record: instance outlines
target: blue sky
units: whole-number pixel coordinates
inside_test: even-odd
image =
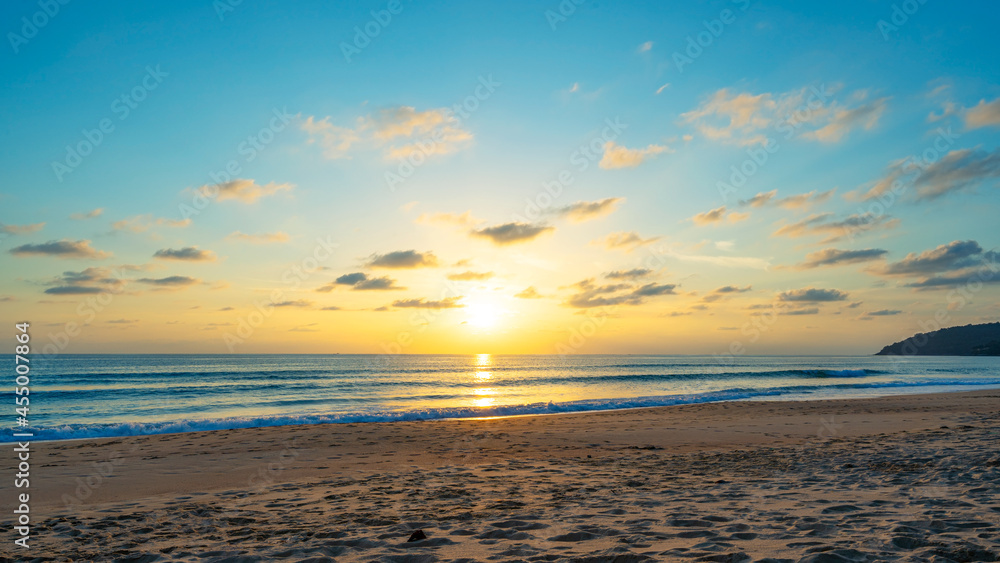
[[[32,319],[60,352],[375,352],[390,349],[407,352],[669,353],[868,353],[929,326],[996,320],[999,312],[992,262],[997,248],[1000,89],[995,62],[997,13],[988,3],[853,2],[805,6],[793,2],[606,3],[298,3],[177,2],[163,5],[12,2],[2,6],[7,44],[3,50],[2,205],[3,242],[0,305],[11,317]],[[753,170],[743,185],[723,195],[733,166]],[[554,198],[548,196],[562,173],[565,181]],[[89,152],[76,162],[67,146]]]

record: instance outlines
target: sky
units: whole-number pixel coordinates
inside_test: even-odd
[[[989,2],[622,2],[274,2],[247,0],[81,3],[44,0],[3,2],[0,151],[0,309],[8,322],[29,321],[40,353],[352,353],[711,354],[723,360],[741,355],[868,354],[917,332],[999,319],[1000,69],[996,64],[1000,12]]]

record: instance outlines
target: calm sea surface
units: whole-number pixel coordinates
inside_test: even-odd
[[[410,420],[568,412],[752,399],[799,400],[1000,388],[1000,372],[996,357],[761,357],[719,358],[690,356],[341,355],[63,355],[31,367],[30,420],[38,439],[65,439],[310,423]]]

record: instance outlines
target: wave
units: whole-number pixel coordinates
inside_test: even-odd
[[[987,387],[1000,386],[1000,379],[900,381],[823,385],[801,385],[771,388],[738,388],[704,393],[628,398],[583,400],[558,403],[551,402],[487,407],[461,407],[323,414],[217,418],[213,419],[152,422],[128,422],[104,424],[70,424],[46,428],[25,429],[34,432],[33,440],[63,440],[177,433],[242,428],[314,424],[410,421],[565,413],[611,410],[719,402],[808,393],[833,389],[873,389],[935,386],[948,388],[974,386]],[[2,435],[0,442],[13,442],[14,438]]]

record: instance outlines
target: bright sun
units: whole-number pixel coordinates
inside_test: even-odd
[[[499,307],[490,303],[479,302],[477,303],[471,303],[465,308],[466,316],[466,322],[470,325],[477,328],[491,328],[497,325],[503,312]]]

